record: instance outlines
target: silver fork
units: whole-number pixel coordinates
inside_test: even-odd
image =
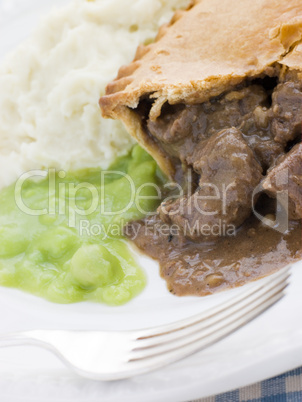
[[[184,358],[220,340],[259,315],[282,298],[289,279],[289,267],[254,283],[245,291],[229,300],[222,306],[215,307],[199,315],[160,327],[141,330],[113,332],[99,331],[46,331],[38,330],[4,335],[0,337],[0,346],[33,345],[48,349],[54,353],[69,367],[82,376],[93,379],[105,381],[123,379],[149,372]]]

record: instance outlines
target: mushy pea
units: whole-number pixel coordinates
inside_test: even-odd
[[[144,273],[137,265],[122,237],[122,227],[130,220],[139,219],[156,208],[160,201],[156,186],[162,186],[164,179],[154,160],[137,145],[129,155],[120,159],[107,171],[91,169],[71,173],[59,172],[40,172],[47,177],[39,180],[35,177],[22,180],[0,192],[0,285],[18,288],[58,303],[69,303],[87,300],[116,305],[124,304],[142,291],[146,282]]]

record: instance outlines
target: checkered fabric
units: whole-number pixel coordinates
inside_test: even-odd
[[[240,389],[196,401],[194,402],[302,402],[302,367],[265,381]]]

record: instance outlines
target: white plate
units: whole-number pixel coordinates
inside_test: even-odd
[[[23,400],[40,402],[49,401],[86,401],[129,401],[133,402],[150,401],[186,401],[240,387],[278,374],[302,365],[302,263],[297,263],[294,268],[290,286],[284,299],[263,315],[231,336],[210,348],[183,361],[156,372],[124,381],[109,383],[96,382],[82,379],[70,372],[54,357],[48,352],[33,348],[16,348],[0,350],[0,400],[5,402]],[[157,264],[142,256],[141,263],[146,269],[149,281],[146,290],[138,297],[126,306],[115,308],[95,304],[85,303],[67,306],[56,305],[12,289],[0,288],[0,333],[10,331],[42,328],[49,329],[131,329],[158,325],[192,315],[213,305],[224,301],[243,289],[237,289],[206,298],[177,298],[169,294],[166,290],[164,281],[159,278]],[[0,57],[22,40],[30,31],[41,14],[46,13],[54,4],[63,5],[67,0],[40,0],[0,0]]]

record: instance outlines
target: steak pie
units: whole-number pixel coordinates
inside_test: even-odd
[[[170,292],[180,295],[192,294],[203,295],[228,287],[241,285],[249,280],[258,278],[301,258],[302,178],[302,4],[300,0],[279,1],[273,0],[224,0],[203,0],[193,2],[187,10],[177,12],[169,24],[161,28],[154,43],[139,47],[134,62],[121,68],[117,78],[107,86],[106,95],[99,100],[104,116],[122,120],[130,133],[156,160],[167,176],[182,185],[187,191],[177,197],[170,197],[159,206],[156,216],[128,225],[128,233],[142,250],[160,261],[162,275],[167,281]],[[166,225],[171,229],[167,234],[159,229]],[[150,225],[155,229],[152,233],[144,229]],[[179,229],[177,234],[171,232],[174,227]]]

